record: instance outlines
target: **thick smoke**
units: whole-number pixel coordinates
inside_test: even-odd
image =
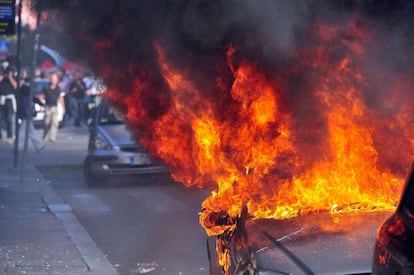
[[[228,48],[234,44],[237,48],[237,56],[260,66],[269,78],[285,77],[284,89],[280,91],[283,111],[294,117],[295,141],[300,151],[317,159],[331,157],[320,153],[325,145],[327,133],[327,116],[316,91],[318,68],[303,66],[293,73],[285,73],[296,68],[296,64],[302,59],[298,54],[321,43],[315,38],[316,24],[335,26],[344,32],[343,38],[350,47],[365,37],[347,36],[345,28],[357,16],[355,28],[365,30],[370,35],[368,51],[360,67],[366,78],[367,87],[362,87],[363,97],[372,117],[380,117],[385,121],[379,129],[373,129],[375,142],[381,146],[383,133],[399,137],[395,148],[378,148],[380,165],[391,168],[396,174],[404,174],[407,159],[399,160],[400,153],[413,141],[411,136],[401,136],[402,129],[394,128],[387,124],[403,105],[407,108],[413,107],[414,98],[412,94],[414,54],[412,47],[414,43],[413,26],[414,5],[409,1],[381,1],[377,0],[357,1],[317,1],[297,0],[293,1],[205,0],[147,0],[94,0],[82,1],[70,0],[43,2],[43,8],[57,12],[55,28],[48,23],[48,33],[41,36],[44,41],[62,50],[65,55],[85,64],[98,75],[103,77],[107,85],[126,95],[132,93],[135,85],[133,80],[138,75],[150,83],[148,88],[153,90],[139,99],[139,106],[146,109],[145,120],[153,121],[160,117],[170,108],[171,100],[168,88],[161,74],[157,60],[156,43],[164,49],[167,57],[175,66],[186,71],[205,98],[215,104],[224,119],[233,115],[228,106],[232,99],[230,94],[224,94],[216,87],[217,75],[221,76],[228,89],[232,84],[233,76],[230,70],[219,64],[224,61]],[[332,39],[327,42],[333,50],[326,55],[334,62],[349,53],[355,58],[354,63],[359,63],[358,56],[343,45],[345,41]],[[400,102],[390,94],[399,82]],[[402,124],[412,128],[411,116]],[[136,127],[145,126],[139,121],[135,121]],[[193,104],[190,97],[187,104]]]

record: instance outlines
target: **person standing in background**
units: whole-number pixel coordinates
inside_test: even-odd
[[[78,72],[75,76],[74,80],[71,84],[70,87],[70,92],[75,102],[76,109],[75,111],[74,124],[77,128],[81,126],[84,115],[84,111],[86,88],[84,83],[82,79],[82,75]]]
[[[60,79],[59,78],[59,74],[56,72],[52,72],[49,76],[50,84],[42,90],[45,96],[45,120],[43,140],[48,140],[55,143],[56,139],[59,125],[58,114],[58,103],[59,101],[63,102],[63,100],[59,86]]]
[[[3,73],[0,77],[0,140],[2,140],[2,133],[3,123],[5,123],[7,134],[7,142],[11,144],[13,143],[14,139],[13,129],[14,123],[13,119],[14,115],[17,110],[17,105],[15,96],[15,92],[17,88],[18,84],[14,76],[14,72],[10,65],[8,61],[4,61],[2,64]]]
[[[44,104],[35,96],[30,100],[30,79],[28,69],[23,69],[21,75],[21,79],[19,85],[20,89],[17,95],[18,103],[17,112],[18,118],[22,120],[22,125],[21,123],[20,127],[24,132],[26,129],[26,123],[28,122],[27,118],[27,110],[31,103],[32,116],[35,116],[35,112],[34,105],[35,103],[43,106]],[[38,152],[42,150],[47,146],[44,142],[37,134],[32,121],[30,126],[29,124],[29,137],[33,145]]]
[[[64,112],[63,122],[65,126],[70,124],[70,122],[73,119],[75,114],[76,108],[72,93],[70,92],[70,88],[73,81],[73,76],[72,72],[69,71],[62,75],[62,80],[59,85],[59,86],[64,94],[65,114]]]

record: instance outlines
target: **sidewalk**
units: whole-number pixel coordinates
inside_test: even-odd
[[[71,209],[54,190],[30,162],[27,163],[25,181],[21,183],[20,170],[13,170],[13,146],[8,144],[0,144],[0,274],[116,274],[115,270],[92,240],[89,235],[75,217]]]

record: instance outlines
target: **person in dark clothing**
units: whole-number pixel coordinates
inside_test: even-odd
[[[70,88],[70,93],[75,102],[75,112],[74,125],[78,127],[82,125],[81,124],[84,114],[84,101],[86,90],[85,84],[83,83],[82,78],[80,74],[78,74],[77,76],[76,74],[74,81],[71,83]]]
[[[15,96],[15,92],[17,88],[17,82],[14,76],[14,72],[9,66],[8,62],[3,62],[2,67],[3,73],[0,77],[0,140],[2,140],[2,134],[3,124],[4,122],[7,133],[7,143],[13,143],[13,116],[17,109],[17,105]]]
[[[31,115],[35,116],[34,104],[38,104],[43,107],[44,105],[35,95],[30,101],[30,83],[29,74],[27,70],[23,70],[21,76],[22,74],[21,80],[19,84],[20,89],[17,95],[17,112],[18,118],[22,120],[22,124],[20,126],[21,129],[26,130],[26,123],[28,123],[27,117],[28,118],[27,114],[29,106],[31,106]],[[29,132],[28,134],[31,141],[36,150],[39,151],[43,150],[46,146],[43,140],[38,136],[36,132],[32,120],[29,126]]]
[[[65,111],[63,119],[63,122],[66,126],[74,117],[76,108],[74,100],[72,95],[70,91],[70,88],[73,81],[73,76],[71,72],[69,72],[65,75],[63,75],[63,78],[60,84],[60,87],[64,93],[64,97]]]
[[[59,123],[58,116],[58,101],[61,100],[61,91],[59,87],[59,76],[57,72],[54,72],[49,75],[50,81],[50,85],[46,87],[42,90],[45,96],[45,125],[43,139],[53,142],[57,141],[56,140]]]

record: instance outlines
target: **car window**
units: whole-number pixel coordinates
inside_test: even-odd
[[[117,110],[117,109],[113,107],[101,106],[101,107],[99,115],[99,124],[107,125],[110,124],[121,124],[125,123],[125,119],[121,112]]]

